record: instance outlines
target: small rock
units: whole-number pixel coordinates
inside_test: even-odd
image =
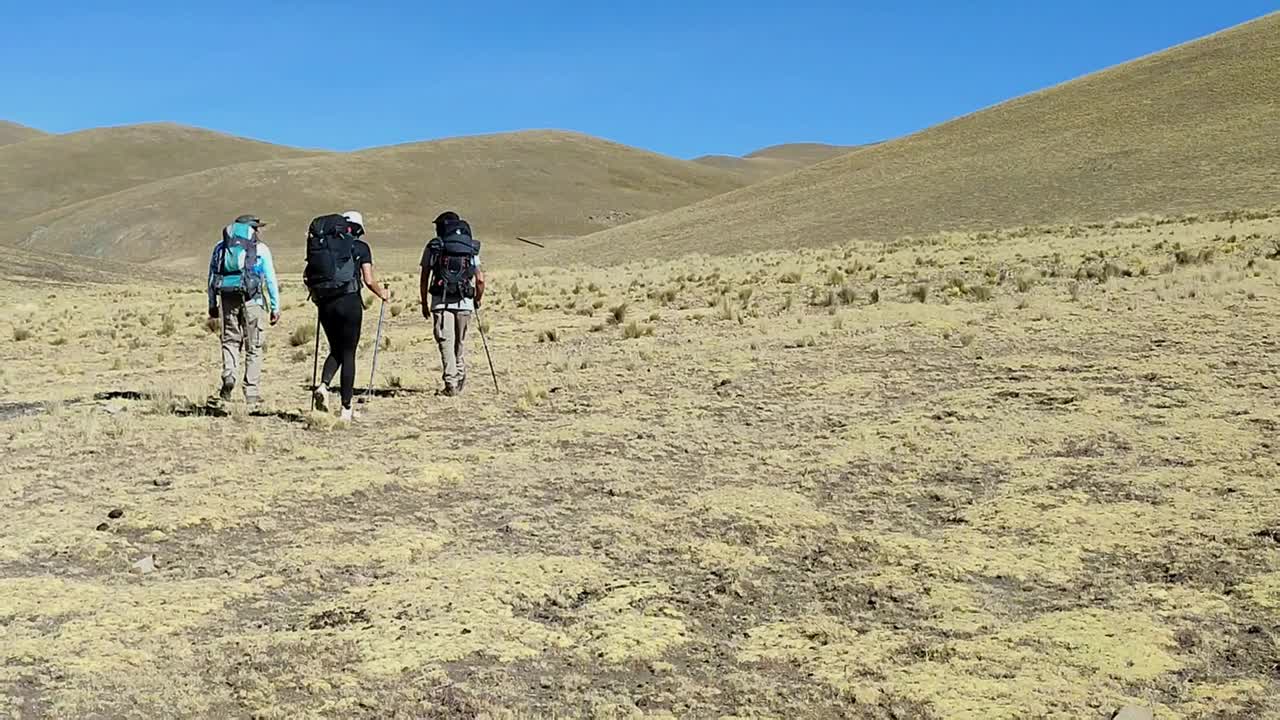
[[[103,522],[96,526],[96,531],[107,531],[110,527],[107,522]]]
[[[153,530],[144,538],[149,542],[157,543],[165,541],[167,537],[165,533],[159,530]]]
[[[146,574],[156,571],[155,554],[149,554],[133,564],[130,571],[137,574]]]
[[[1128,705],[1119,709],[1112,716],[1112,720],[1154,720],[1154,715],[1152,710],[1136,705]]]
[[[158,487],[169,487],[172,483],[172,479],[165,477],[158,477],[153,480],[153,484]]]
[[[119,508],[110,510],[107,516],[111,519],[119,519],[124,515],[124,511]]]
[[[112,403],[114,404],[109,404],[104,407],[104,411],[108,414],[113,415],[119,414],[125,410],[125,406],[122,404],[116,404]]]

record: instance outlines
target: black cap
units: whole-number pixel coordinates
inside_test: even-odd
[[[257,216],[246,214],[247,215],[242,215],[236,218],[235,223],[246,224],[254,228],[259,228],[264,227],[268,224],[260,220]]]
[[[440,226],[457,223],[461,220],[460,216],[454,211],[447,211],[442,213],[434,220],[434,224],[439,227]]]

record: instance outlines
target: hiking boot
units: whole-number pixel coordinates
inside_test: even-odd
[[[457,387],[453,385],[445,385],[443,389],[440,392],[441,395],[448,397],[452,397],[458,395],[459,391]]]
[[[229,402],[232,396],[232,392],[234,388],[234,384],[223,384],[219,391],[219,399],[224,402]]]
[[[329,412],[329,393],[327,388],[322,385],[318,385],[313,391],[313,399],[317,410],[323,412]]]
[[[458,380],[457,384],[456,393],[460,395],[463,392],[467,378],[463,377]]]
[[[250,410],[254,410],[260,408],[263,403],[261,396],[246,396],[246,404]]]

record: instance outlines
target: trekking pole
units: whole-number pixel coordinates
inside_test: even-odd
[[[316,409],[316,396],[315,391],[317,387],[318,375],[318,351],[320,340],[320,321],[319,310],[317,307],[317,313],[315,333],[315,340],[313,356],[313,374],[311,386],[311,404],[310,408],[313,413]]]
[[[478,307],[475,309],[477,322],[477,328],[481,336],[482,342],[491,371],[496,393],[500,394],[500,390],[496,376],[496,373],[483,328],[483,324]]]
[[[375,338],[375,345],[371,368],[370,380],[368,390],[365,397],[365,403],[372,396],[376,371],[378,353],[381,342],[382,331],[386,310],[386,302],[382,301]]]

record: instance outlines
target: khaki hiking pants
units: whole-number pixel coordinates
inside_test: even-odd
[[[440,352],[443,369],[442,377],[446,387],[457,390],[466,377],[465,350],[465,341],[472,312],[459,310],[436,310],[432,312],[433,318],[433,332]]]
[[[223,296],[221,310],[222,332],[221,337],[222,359],[222,388],[228,392],[235,387],[238,374],[237,370],[242,350],[244,363],[243,388],[246,399],[255,400],[261,397],[260,383],[262,360],[263,335],[266,322],[266,309],[258,304]]]

